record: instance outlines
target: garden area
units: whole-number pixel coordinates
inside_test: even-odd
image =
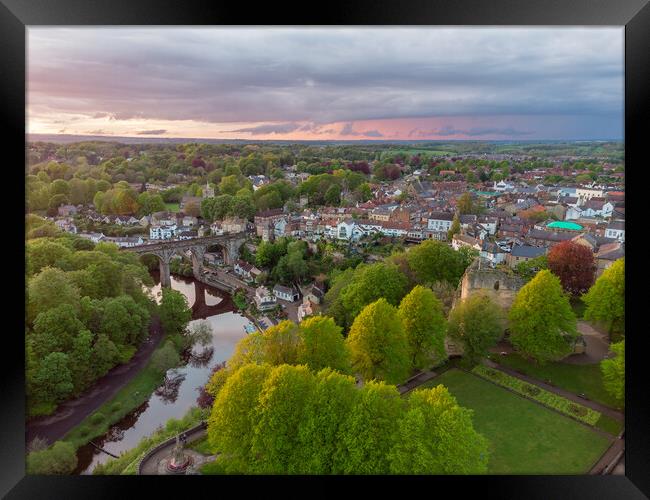
[[[577,394],[583,393],[588,399],[619,410],[623,405],[605,390],[600,364],[572,364],[560,362],[549,362],[543,365],[538,365],[516,353],[511,353],[500,356],[492,356],[495,362],[524,374]]]
[[[469,373],[455,369],[451,369],[420,387],[434,387],[441,384],[447,387],[460,405],[474,411],[473,420],[474,428],[490,441],[489,474],[586,474],[610,445],[610,440],[573,419],[561,415],[556,412]]]

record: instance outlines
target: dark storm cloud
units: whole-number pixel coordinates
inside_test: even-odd
[[[283,134],[292,132],[296,130],[301,129],[300,125],[292,123],[287,123],[283,124],[275,124],[261,125],[253,127],[242,128],[228,131],[226,132],[243,133],[249,133],[253,135],[276,134]]]
[[[167,132],[165,129],[158,129],[154,130],[146,130],[134,132],[138,135],[161,135]]]
[[[193,120],[217,123],[232,122],[274,122],[289,127],[305,120],[317,125],[374,119],[429,117],[433,116],[530,115],[560,114],[600,116],[602,120],[621,119],[623,99],[623,37],[621,28],[525,28],[472,29],[448,28],[276,29],[54,28],[29,28],[28,83],[30,111],[37,114],[62,112],[115,119]],[[275,133],[262,131],[263,126],[249,128],[250,134]],[[377,130],[366,131],[369,137],[381,135]]]
[[[350,123],[345,124],[343,128],[339,133],[340,136],[354,136],[375,137],[383,137],[383,134],[377,130],[361,131],[353,131],[354,124],[350,122]]]

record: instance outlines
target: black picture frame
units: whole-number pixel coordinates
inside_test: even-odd
[[[257,5],[240,2],[217,3],[198,0],[171,1],[161,0],[0,0],[0,57],[4,143],[17,157],[11,168],[17,185],[24,183],[24,176],[16,166],[25,160],[25,67],[26,27],[32,25],[320,25],[577,25],[625,26],[625,152],[627,187],[632,193],[627,202],[638,208],[643,200],[641,177],[644,167],[646,141],[642,129],[649,115],[650,89],[650,7],[647,0],[437,0],[329,2],[321,4],[303,4],[284,9],[274,2]],[[648,430],[650,401],[644,379],[643,329],[634,329],[627,342],[626,427],[625,476],[538,476],[317,478],[293,477],[218,477],[217,488],[206,489],[206,475],[189,478],[149,477],[132,480],[127,477],[81,477],[25,476],[24,409],[24,349],[23,341],[24,319],[17,312],[24,309],[24,297],[16,291],[7,298],[16,303],[4,303],[3,338],[13,338],[12,346],[3,343],[2,404],[0,414],[0,493],[8,498],[132,497],[138,484],[147,487],[147,496],[182,491],[188,497],[187,487],[199,487],[204,495],[223,495],[223,486],[248,494],[251,485],[261,490],[256,495],[280,488],[289,493],[338,492],[358,481],[382,491],[392,486],[399,493],[421,487],[437,495],[444,484],[455,495],[469,488],[475,489],[476,495],[501,498],[642,498],[650,496],[650,434]],[[639,245],[641,229],[637,225],[635,233],[626,234],[629,268],[626,298],[628,323],[642,326],[641,307],[643,278],[641,256],[644,249]],[[18,245],[25,226],[15,216],[16,240],[6,235],[4,248],[12,251],[11,262],[16,262],[24,252]],[[628,225],[640,218],[638,210],[628,210]],[[16,267],[17,281],[24,287],[24,272],[11,263],[7,268]],[[21,190],[11,188],[18,201],[13,207],[19,206]]]

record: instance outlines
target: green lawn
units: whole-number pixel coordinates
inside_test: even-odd
[[[583,365],[571,364],[559,362],[550,362],[542,366],[536,364],[523,358],[515,353],[502,356],[492,356],[495,362],[513,369],[542,381],[550,380],[553,385],[577,394],[583,393],[589,399],[613,408],[619,408],[622,406],[610,394],[606,392],[603,385],[602,376],[599,363]]]
[[[165,203],[165,205],[168,211],[175,212],[179,212],[180,210],[180,204],[178,203]]]
[[[427,383],[423,387],[432,387],[442,383],[455,396],[460,405],[474,410],[473,422],[476,430],[485,436],[490,442],[490,457],[488,473],[493,474],[584,474],[594,465],[610,444],[609,440],[579,423],[473,375],[456,369],[451,369]]]

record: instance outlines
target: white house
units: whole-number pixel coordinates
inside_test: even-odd
[[[621,242],[625,242],[625,222],[618,220],[610,223],[607,227],[605,231],[605,237],[609,238],[616,239]]]
[[[451,228],[453,220],[454,214],[450,213],[442,212],[430,213],[428,220],[427,221],[427,229],[438,232],[447,232]]]
[[[242,260],[238,260],[234,265],[234,271],[239,275],[247,279],[255,279],[262,271],[251,264]]]
[[[314,310],[312,303],[306,296],[298,308],[297,313],[298,322],[302,322],[305,318],[313,314]]]
[[[266,311],[275,308],[277,305],[277,301],[276,296],[272,295],[266,287],[261,286],[255,289],[254,301],[258,310],[261,311]]]
[[[299,300],[299,293],[292,288],[287,287],[279,284],[276,284],[273,288],[273,292],[276,297],[290,302],[294,302]]]
[[[499,246],[494,243],[484,241],[481,249],[480,256],[485,259],[488,260],[493,267],[500,263],[505,262],[507,255]]]
[[[152,225],[150,228],[150,239],[155,240],[169,239],[173,238],[176,234],[177,226],[175,225]]]
[[[576,195],[578,198],[578,204],[583,205],[589,200],[595,197],[599,197],[599,198],[604,196],[604,190],[590,187],[580,187],[576,189]]]

